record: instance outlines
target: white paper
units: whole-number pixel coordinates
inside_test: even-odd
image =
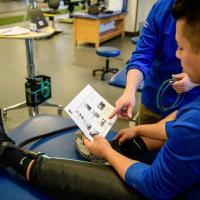
[[[104,137],[105,137],[115,122],[118,116],[114,116],[112,119],[108,119],[114,108],[111,104],[110,104],[101,96],[89,85],[88,85],[64,108],[64,109],[75,122],[78,126],[83,132],[90,141],[94,141],[93,140],[94,135],[100,135]]]
[[[14,27],[4,28],[5,29],[0,29],[0,35],[9,36],[13,35],[26,34],[30,32],[30,31],[31,30],[27,29],[17,26],[12,26]]]
[[[108,10],[116,12],[121,12],[123,7],[123,0],[109,0],[108,5],[107,11]]]

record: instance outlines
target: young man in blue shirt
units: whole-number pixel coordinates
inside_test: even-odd
[[[84,139],[85,144],[92,153],[105,159],[109,162],[110,166],[93,163],[52,158],[34,154],[33,152],[28,152],[17,149],[10,138],[5,134],[2,124],[0,127],[0,163],[6,167],[11,167],[25,177],[27,181],[33,184],[57,195],[56,197],[60,199],[66,198],[71,196],[75,199],[144,199],[144,196],[149,199],[158,200],[172,199],[182,194],[181,199],[199,199],[200,193],[200,150],[199,146],[200,140],[200,126],[199,122],[200,116],[200,97],[181,108],[177,113],[169,116],[158,123],[147,125],[143,125],[121,130],[118,134],[115,139],[122,143],[127,140],[138,136],[142,136],[149,150],[153,150],[159,147],[147,142],[152,139],[164,142],[156,158],[152,164],[143,163],[137,160],[127,158],[114,150],[106,139],[100,136],[95,136],[92,144],[88,139]],[[199,0],[177,0],[173,9],[173,15],[177,18],[176,29],[176,38],[178,45],[176,56],[180,59],[185,73],[187,73],[192,82],[198,84],[200,83],[200,4]]]
[[[175,40],[175,20],[171,14],[171,9],[175,1],[176,0],[158,0],[152,8],[144,24],[143,29],[135,50],[132,55],[126,68],[127,70],[126,87],[121,97],[115,102],[115,110],[112,114],[111,117],[116,114],[121,118],[132,118],[133,106],[134,108],[136,100],[135,95],[140,84],[144,79],[144,84],[142,92],[141,101],[139,112],[139,124],[153,123],[157,122],[182,106],[191,101],[200,95],[200,87],[195,87],[199,84],[193,84],[185,73],[182,73],[182,69],[180,61],[176,58],[175,53],[177,48],[177,44]],[[172,76],[177,79],[176,83],[172,84],[173,88],[171,87],[167,90],[162,103],[165,107],[168,107],[176,101],[177,96],[176,92],[181,93],[186,92],[180,106],[175,107],[166,111],[160,110],[157,105],[156,97],[159,89],[164,81],[172,78]]]

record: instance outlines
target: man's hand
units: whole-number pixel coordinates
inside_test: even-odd
[[[185,73],[182,73],[174,75],[171,76],[177,80],[177,81],[172,84],[172,86],[177,93],[181,93],[186,92],[198,86],[198,84],[195,84],[191,82],[187,74]]]
[[[127,93],[129,92],[124,92],[122,96],[117,100],[115,104],[115,108],[114,110],[109,117],[110,119],[112,118],[117,114],[119,118],[124,119],[132,118],[133,107],[135,106],[135,94]]]
[[[110,144],[104,137],[97,135],[95,137],[94,135],[94,140],[95,141],[91,142],[86,138],[83,139],[84,143],[89,151],[95,155],[100,157],[104,158],[106,157],[106,153],[113,148],[111,146]]]
[[[138,136],[137,128],[135,127],[131,127],[133,128],[128,128],[120,130],[116,136],[115,136],[114,140],[116,140],[120,143],[118,144],[121,144],[125,141],[133,138]]]

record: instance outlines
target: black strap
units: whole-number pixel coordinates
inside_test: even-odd
[[[23,141],[16,146],[19,148],[21,148],[30,143],[37,140],[49,137],[50,136],[58,134],[63,131],[66,131],[77,128],[79,127],[76,125],[70,125],[72,126],[68,126],[60,129],[54,130],[54,131],[39,135],[29,138]]]

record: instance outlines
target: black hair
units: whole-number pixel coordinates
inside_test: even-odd
[[[195,22],[200,20],[200,1],[198,0],[176,0],[174,5],[172,9],[172,15],[177,19],[181,18],[185,18],[187,22],[191,23],[195,23]]]
[[[177,20],[182,19],[184,19],[185,20],[184,33],[183,33],[186,38],[190,41],[193,46],[195,50],[200,51],[200,0],[176,0],[172,9],[172,14]]]

